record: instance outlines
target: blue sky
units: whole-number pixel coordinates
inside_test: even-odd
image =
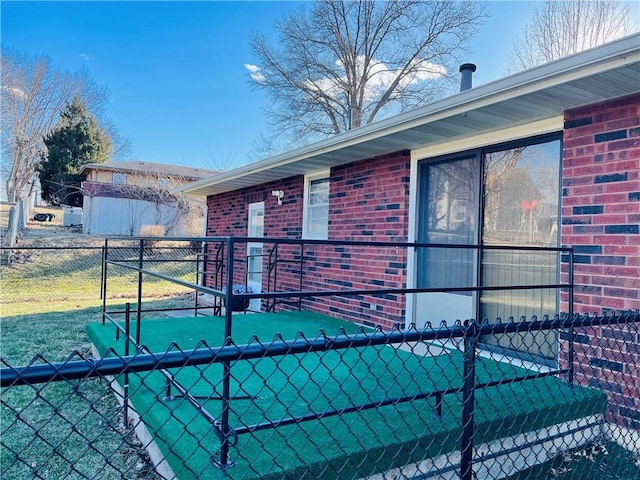
[[[98,84],[107,86],[112,94],[106,113],[122,135],[132,139],[132,151],[128,159],[214,168],[211,157],[224,161],[232,160],[235,166],[245,163],[260,132],[267,135],[268,129],[262,108],[267,99],[263,93],[253,90],[247,79],[245,64],[257,63],[249,48],[249,38],[252,31],[273,35],[273,21],[300,3],[287,2],[24,2],[1,1],[1,45],[34,55],[47,54],[57,68],[73,71],[85,66]],[[473,82],[478,86],[506,75],[509,48],[533,11],[534,1],[492,1],[488,4],[492,17],[486,20],[474,41],[474,51],[467,60],[479,65]]]

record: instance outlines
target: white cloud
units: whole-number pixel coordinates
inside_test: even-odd
[[[383,91],[390,87],[400,72],[400,69],[391,69],[383,63],[372,60],[369,66],[369,78],[365,95],[365,100],[372,101]],[[413,64],[413,72],[409,75],[405,76],[396,88],[401,90],[425,80],[440,78],[446,74],[446,70],[444,66],[417,59]],[[307,85],[310,89],[322,92],[336,99],[345,94],[343,85],[347,82],[344,74],[339,78],[321,78],[313,81],[308,80]],[[266,83],[266,78],[262,72],[261,67],[251,64],[243,64],[252,79],[257,82],[262,84]],[[356,75],[361,76],[364,68],[365,57],[359,56],[356,67]],[[337,70],[344,71],[341,60],[335,62]]]
[[[367,83],[367,89],[365,93],[366,100],[371,101],[382,91],[386,90],[394,81],[400,72],[400,69],[390,69],[384,63],[373,60],[369,66],[369,79]],[[424,61],[416,60],[412,66],[414,70],[412,74],[404,77],[396,89],[401,90],[422,81],[426,80],[439,78],[446,74],[446,68],[443,66]],[[310,88],[319,90],[335,98],[339,95],[344,95],[344,91],[337,83],[336,79],[323,78],[313,82],[309,81],[307,83]],[[361,76],[363,71],[365,58],[361,55],[358,59],[356,67],[356,75]],[[337,69],[343,70],[342,62],[338,60],[336,63]],[[346,77],[342,76],[340,80],[346,83]]]
[[[1,89],[5,91],[10,96],[12,96],[18,98],[22,100],[26,99],[27,97],[26,93],[21,89],[17,87],[10,87],[2,86]]]
[[[81,59],[87,61],[91,59],[91,58],[88,54],[84,53],[80,53],[79,56]]]
[[[255,81],[259,83],[266,83],[266,80],[265,76],[261,73],[261,68],[258,66],[251,64],[244,64],[245,68],[250,72],[250,77]]]

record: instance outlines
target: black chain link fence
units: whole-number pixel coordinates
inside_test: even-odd
[[[0,476],[4,479],[45,478],[164,478],[310,478],[610,479],[640,479],[640,431],[639,312],[516,318],[501,322],[460,322],[383,330],[357,326],[307,310],[277,309],[269,313],[235,314],[219,309],[220,316],[193,316],[198,291],[230,301],[232,294],[201,284],[212,272],[204,267],[207,255],[214,250],[197,242],[155,243],[122,241],[71,255],[76,259],[93,258],[75,267],[93,287],[84,304],[86,316],[76,314],[76,308],[52,314],[52,296],[74,268],[63,269],[65,251],[57,251],[39,274],[48,276],[48,292],[37,293],[37,267],[24,285],[8,266],[2,272],[3,315]],[[534,357],[509,355],[524,343],[555,354],[555,362],[539,361]],[[20,296],[6,303],[5,292],[17,289],[31,298],[29,307],[42,313],[22,314]],[[50,306],[37,307],[36,298],[49,298]],[[232,271],[222,269],[222,278],[236,279]],[[65,274],[54,275],[50,269],[61,269]]]

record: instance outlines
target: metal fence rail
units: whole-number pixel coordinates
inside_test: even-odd
[[[511,432],[505,425],[499,425],[497,429],[506,429],[503,437],[478,442],[478,438],[487,434],[479,430],[486,429],[484,416],[498,405],[477,405],[478,393],[483,392],[482,399],[503,400],[516,392],[528,392],[531,397],[517,399],[523,404],[538,398],[536,392],[516,385],[532,382],[536,386],[536,380],[548,377],[553,379],[564,378],[568,369],[541,371],[534,368],[495,372],[487,379],[477,372],[476,368],[487,368],[485,364],[477,364],[482,359],[475,343],[480,335],[527,332],[549,329],[573,330],[579,332],[598,327],[615,326],[627,328],[637,335],[640,315],[636,312],[607,316],[579,316],[523,322],[510,322],[498,324],[478,324],[474,322],[450,326],[389,332],[376,331],[332,336],[319,336],[315,338],[277,339],[264,343],[255,342],[243,345],[228,345],[214,348],[202,347],[191,350],[171,350],[158,354],[140,352],[127,356],[116,355],[101,359],[73,357],[62,363],[48,363],[42,358],[35,364],[22,367],[5,367],[0,372],[2,391],[3,423],[3,478],[24,478],[26,471],[35,478],[47,478],[52,461],[48,461],[42,466],[28,461],[32,453],[33,444],[43,443],[69,471],[83,478],[104,478],[103,474],[93,474],[76,467],[72,457],[66,456],[64,452],[72,449],[65,444],[77,442],[74,436],[80,436],[90,446],[102,443],[101,437],[120,432],[123,412],[117,413],[102,410],[99,405],[108,395],[109,388],[106,379],[115,376],[131,375],[136,377],[138,392],[128,392],[131,397],[144,390],[156,388],[157,402],[169,403],[163,389],[157,390],[159,383],[152,381],[153,372],[172,371],[174,376],[179,376],[189,369],[197,370],[197,375],[210,378],[209,371],[215,364],[233,363],[235,368],[242,361],[254,375],[260,375],[264,364],[277,363],[294,356],[303,363],[308,359],[322,363],[330,353],[336,354],[339,362],[345,362],[349,352],[358,351],[363,358],[372,349],[380,362],[388,362],[390,358],[384,355],[389,349],[399,353],[399,347],[413,346],[408,351],[416,350],[415,344],[430,345],[436,342],[457,340],[463,359],[462,365],[456,365],[454,361],[441,366],[441,371],[421,372],[416,373],[442,377],[449,388],[431,391],[428,387],[417,390],[405,385],[405,392],[400,391],[399,398],[386,393],[375,402],[346,404],[333,408],[330,402],[324,409],[302,415],[292,415],[275,418],[267,416],[257,423],[222,426],[222,416],[216,419],[211,412],[207,421],[220,432],[215,446],[210,445],[211,440],[204,435],[198,439],[211,454],[210,463],[204,472],[191,472],[188,463],[182,466],[183,471],[175,472],[179,478],[189,478],[194,475],[203,478],[214,478],[218,475],[228,475],[232,478],[260,478],[265,472],[240,471],[236,465],[248,465],[260,459],[243,456],[255,453],[243,439],[245,435],[256,438],[261,447],[269,450],[263,439],[255,437],[259,431],[266,429],[278,431],[289,425],[304,430],[301,424],[336,417],[337,423],[346,422],[349,429],[364,428],[353,420],[366,423],[368,410],[380,410],[379,415],[384,415],[383,409],[390,407],[396,411],[391,418],[402,413],[408,418],[427,415],[435,421],[441,421],[450,414],[438,412],[438,403],[447,410],[451,408],[450,401],[442,397],[447,396],[456,398],[461,409],[451,413],[459,419],[458,424],[461,428],[450,433],[454,438],[445,438],[453,446],[450,452],[445,446],[441,452],[428,448],[420,455],[408,456],[411,461],[407,469],[426,478],[430,475],[442,475],[448,472],[455,472],[461,478],[472,478],[473,469],[478,470],[492,458],[500,458],[515,452],[531,449],[538,445],[550,450],[524,459],[523,466],[532,468],[539,464],[545,465],[547,476],[532,476],[523,478],[548,478],[549,472],[569,467],[571,463],[562,461],[557,467],[556,455],[569,456],[577,462],[581,457],[574,456],[591,448],[603,452],[615,444],[615,438],[605,429],[602,414],[605,408],[602,396],[583,397],[584,392],[576,396],[582,401],[563,403],[559,395],[567,395],[568,389],[557,392],[550,391],[548,400],[551,404],[549,410],[541,410],[524,417],[526,422],[532,422],[532,426],[538,437],[519,441],[516,446],[512,446],[514,435],[527,433],[517,428]],[[68,404],[69,400],[63,396],[56,401],[48,398],[48,391],[52,386],[65,388],[75,404],[83,404],[84,415],[96,415],[104,426],[97,432],[95,438],[81,432],[85,418],[69,420]],[[42,402],[55,420],[50,420],[49,426],[60,420],[70,432],[66,437],[58,432],[63,437],[49,440],[48,435],[54,434],[45,427],[34,426],[32,422],[32,411],[43,409]],[[603,454],[587,461],[601,472],[601,467],[613,468],[635,474],[640,472],[634,463],[637,459],[630,450],[625,459],[628,465],[610,467],[610,457]],[[555,402],[560,406],[580,408],[584,409],[584,416],[592,418],[586,423],[580,424],[579,419],[569,416],[564,419],[557,418],[552,409]],[[108,468],[111,458],[115,453],[86,445],[87,450],[105,464],[100,468]],[[283,394],[282,399],[273,399],[285,412],[294,408],[301,398],[288,398]],[[355,468],[355,474],[364,477],[376,471],[383,472],[391,469],[383,464],[371,466],[367,469]],[[451,456],[451,463],[437,468],[432,462],[427,466],[428,460],[440,455]],[[231,417],[239,419],[244,408],[237,406],[245,400],[236,399],[229,406]],[[178,422],[181,428],[188,429],[187,425],[176,407],[166,421]],[[550,434],[539,433],[557,423],[566,424],[565,431],[555,431],[555,441]],[[492,442],[505,442],[501,449],[494,449],[489,452],[479,453],[478,448]],[[17,442],[15,435],[26,428],[32,429],[32,440]],[[153,414],[148,410],[129,422],[133,427],[141,427],[145,416]],[[401,408],[404,402],[423,405],[417,412]],[[16,404],[14,398],[18,396],[24,396],[26,391],[31,398],[26,404]],[[280,441],[294,452],[302,446],[284,439]],[[309,473],[310,478],[323,475],[316,465]],[[442,398],[436,403],[424,405],[424,400],[438,396]],[[177,445],[170,445],[160,460],[171,456],[170,450]],[[263,379],[266,386],[270,380],[276,381],[277,371],[272,370],[273,378]],[[213,391],[220,391],[220,378],[217,384],[209,385]],[[301,387],[293,380],[288,380],[290,387],[295,389]],[[98,388],[98,393],[93,395],[86,393],[89,388]],[[391,431],[389,440],[392,444],[398,442],[392,438],[397,432]],[[130,388],[134,388],[135,381],[131,377],[128,381]],[[330,438],[331,442],[340,444],[341,438]],[[159,427],[155,435],[167,435]],[[133,471],[123,470],[123,476],[132,475]],[[453,368],[462,366],[463,371],[456,373]],[[338,478],[351,478],[345,471],[345,477],[338,474]],[[502,389],[498,397],[492,390]],[[179,435],[174,440],[176,444],[182,441]],[[318,442],[311,433],[310,442]],[[286,471],[280,470],[280,476],[286,476]],[[181,405],[178,397],[171,399]],[[322,391],[321,385],[316,385],[318,392]],[[126,441],[116,446],[122,449]],[[299,394],[310,386],[304,385]],[[314,371],[307,374],[313,379]],[[146,447],[157,440],[150,440]],[[256,397],[264,395],[262,390]],[[342,396],[350,393],[341,391]],[[210,399],[208,405],[216,402]],[[583,389],[579,385],[573,389]],[[323,463],[317,460],[312,464]],[[219,414],[225,413],[217,408]],[[13,417],[12,421],[7,421],[9,417]],[[193,416],[190,422],[196,422]],[[402,470],[402,466],[394,466]],[[326,464],[332,463],[327,459]]]
[[[106,299],[109,290],[108,271],[114,268],[122,275],[137,273],[137,315],[147,311],[140,300],[148,280],[164,281],[184,287],[195,293],[195,309],[197,314],[202,305],[198,303],[199,294],[206,294],[212,297],[215,314],[221,314],[223,305],[255,299],[259,299],[269,312],[275,310],[276,300],[286,304],[285,299],[296,298],[297,309],[310,308],[313,302],[324,297],[343,297],[365,299],[390,297],[394,302],[410,294],[443,292],[475,294],[477,304],[473,318],[484,318],[479,307],[480,295],[495,292],[525,295],[530,292],[551,291],[554,299],[562,293],[566,295],[567,313],[573,315],[573,250],[565,247],[511,246],[392,242],[374,241],[369,242],[357,241],[280,239],[242,237],[207,237],[190,239],[176,238],[172,242],[198,244],[196,258],[178,260],[190,273],[176,269],[157,268],[175,260],[158,255],[163,242],[152,238],[141,238],[132,242],[129,237],[108,239],[104,242],[102,294]],[[489,278],[481,285],[464,284],[408,287],[399,281],[383,281],[374,277],[359,282],[327,281],[323,283],[314,280],[305,269],[316,271],[327,266],[320,258],[340,252],[349,258],[353,255],[369,261],[380,261],[388,258],[394,249],[396,257],[405,259],[409,250],[466,251],[481,259],[491,254],[493,259],[531,256],[535,257],[533,279],[524,275],[514,278]],[[247,245],[258,243],[264,244],[269,253],[260,255],[267,280],[261,291],[237,292],[226,286],[237,285],[248,287],[251,274],[248,263],[254,256],[246,253]],[[563,281],[558,274],[540,275],[549,266],[536,264],[550,261],[556,270],[560,262],[567,265],[568,277]],[[285,268],[287,278],[277,281],[278,261],[285,264],[296,263],[298,268]],[[124,314],[122,310],[114,313],[104,305],[102,312]],[[366,269],[359,269],[358,274],[366,274]],[[349,319],[357,322],[362,315]],[[277,254],[278,249],[289,252]],[[494,318],[501,315],[490,315],[486,318]],[[540,316],[550,312],[536,312]],[[553,315],[558,310],[553,304]],[[515,263],[512,268],[523,267]],[[531,316],[520,312],[519,316]]]

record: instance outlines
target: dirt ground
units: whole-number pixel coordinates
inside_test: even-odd
[[[54,246],[94,246],[101,245],[103,240],[101,237],[95,237],[83,234],[80,227],[67,227],[63,226],[63,207],[48,206],[46,207],[35,207],[23,230],[19,234],[16,246],[31,246],[35,244],[43,246],[49,245],[49,241],[56,244]],[[43,222],[34,220],[34,216],[39,213],[55,215],[52,220]]]
[[[6,204],[0,204],[0,231],[4,232],[8,227],[10,205]]]

